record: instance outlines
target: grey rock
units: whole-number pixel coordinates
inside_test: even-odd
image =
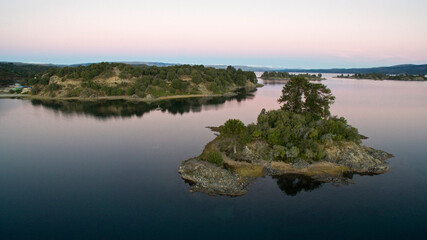
[[[295,159],[292,164],[293,167],[296,168],[300,169],[305,168],[306,168],[311,164],[306,161],[302,159]]]
[[[193,184],[190,189],[193,191],[202,192],[206,193],[210,195],[226,195],[237,196],[242,195],[247,193],[248,191],[247,187],[250,181],[246,178],[243,178],[234,173],[214,164],[196,159],[190,159],[181,163],[178,171],[181,175],[182,178],[188,181]]]
[[[271,149],[270,148],[266,142],[262,141],[255,141],[243,147],[243,150],[234,155],[236,156],[236,160],[249,162],[252,163],[257,163],[264,160],[271,161],[272,157],[272,154],[270,154]]]
[[[326,155],[325,160],[331,162],[348,167],[352,172],[363,173],[384,173],[390,170],[387,162],[384,161],[394,155],[392,155],[383,151],[364,146],[360,146],[354,143],[350,142],[346,142],[344,143],[338,143],[333,145],[326,148]]]

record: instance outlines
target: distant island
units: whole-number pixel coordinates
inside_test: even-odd
[[[17,84],[2,89],[13,96],[27,97],[39,99],[78,99],[82,100],[109,99],[127,99],[147,101],[175,98],[214,96],[232,96],[236,90],[241,88],[254,89],[259,87],[255,73],[250,71],[243,71],[230,66],[225,69],[217,69],[200,65],[177,65],[161,67],[142,65],[137,66],[121,63],[111,63],[104,62],[85,66],[69,67],[37,67],[36,71],[24,74]]]
[[[341,68],[319,69],[297,69],[299,68],[291,69],[287,68],[281,69],[274,69],[276,70],[269,69],[265,69],[269,71],[290,72],[314,73],[334,73],[338,74],[343,73],[343,74],[366,73],[374,73],[393,74],[398,75],[396,74],[400,74],[427,75],[427,64],[418,65],[412,64],[403,64],[401,65],[389,66],[385,67],[381,67],[359,68]]]
[[[265,71],[262,75],[261,78],[265,80],[289,80],[294,77],[299,76],[303,77],[311,81],[318,81],[325,80],[325,78],[322,78],[322,74],[321,73],[315,74],[306,74],[308,73],[302,74],[291,74],[287,72],[266,71]]]
[[[421,75],[423,74],[418,75],[404,74],[393,75],[378,73],[358,73],[351,75],[347,74],[347,75],[342,74],[337,76],[337,78],[361,79],[378,80],[387,80],[406,81],[427,81],[427,75]]]
[[[278,101],[283,104],[282,109],[267,111],[263,109],[257,118],[257,122],[247,125],[237,119],[231,119],[227,121],[220,127],[210,127],[219,134],[212,142],[208,143],[200,156],[182,162],[178,170],[182,178],[190,183],[190,190],[215,195],[224,195],[239,196],[247,193],[249,184],[258,177],[270,175],[274,177],[297,174],[309,177],[317,182],[352,183],[349,177],[352,173],[367,174],[378,174],[387,172],[389,167],[385,160],[393,156],[385,152],[361,145],[362,138],[357,129],[347,124],[346,120],[342,117],[330,116],[329,107],[336,99],[325,85],[318,83],[312,83],[300,76],[294,78],[287,82]]]

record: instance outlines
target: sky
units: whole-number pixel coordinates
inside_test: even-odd
[[[71,1],[51,0],[16,0],[12,1],[0,0],[0,61],[37,62],[45,63],[66,64],[108,61],[155,61],[172,63],[241,65],[298,68],[369,67],[411,63],[416,64],[427,64],[427,0],[421,0],[291,0],[266,0],[260,1],[244,0],[149,0],[75,0]]]

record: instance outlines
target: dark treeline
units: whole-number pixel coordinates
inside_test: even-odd
[[[43,72],[49,69],[51,67],[49,66],[43,65],[27,64],[5,63],[0,63],[0,86],[6,86],[12,84],[16,83],[14,82],[24,81],[30,78],[35,76],[35,74]]]
[[[322,74],[309,74],[305,73],[299,74],[291,74],[288,72],[277,72],[273,71],[269,72],[270,71],[266,71],[262,74],[261,78],[265,79],[266,80],[279,80],[283,79],[284,80],[288,80],[292,78],[293,77],[300,76],[304,77],[309,80],[322,80]]]
[[[207,90],[217,94],[223,93],[229,91],[230,87],[245,86],[248,81],[255,83],[257,82],[256,76],[253,72],[238,70],[230,66],[225,69],[217,69],[200,65],[179,65],[163,67],[140,65],[131,65],[120,63],[111,63],[103,62],[86,66],[55,68],[51,68],[45,72],[37,74],[35,77],[28,80],[28,84],[32,86],[41,86],[35,89],[35,95],[43,87],[49,85],[47,90],[52,91],[56,91],[62,88],[61,84],[51,82],[51,76],[57,76],[64,82],[70,79],[81,81],[80,87],[74,89],[68,93],[67,97],[81,96],[83,90],[86,89],[86,94],[100,96],[110,96],[131,95],[135,94],[140,97],[144,97],[149,94],[156,97],[184,94],[202,94],[198,85],[203,85]],[[104,84],[104,80],[112,77],[118,77],[116,85]]]
[[[389,80],[408,81],[426,81],[427,77],[426,76],[421,74],[417,75],[403,74],[393,75],[378,73],[358,73],[351,75],[347,74],[347,75],[342,74],[337,76],[339,78],[361,79],[382,80]]]
[[[290,72],[294,72],[325,73],[333,73],[338,74],[343,73],[343,74],[366,73],[371,73],[394,74],[411,74],[416,75],[420,74],[424,75],[427,74],[427,64],[420,65],[406,64],[404,65],[400,65],[385,67],[360,68],[343,68],[321,69],[286,69],[285,71]]]

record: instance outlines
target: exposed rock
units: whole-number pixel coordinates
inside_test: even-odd
[[[195,159],[191,159],[183,162],[182,163],[179,168],[179,172],[182,178],[194,184],[191,186],[191,190],[206,193],[210,195],[232,195],[236,196],[246,194],[248,191],[247,186],[249,182],[247,178],[243,178],[236,174],[223,168],[208,162],[203,161]]]
[[[55,83],[57,84],[61,84],[62,80],[62,79],[55,75],[53,76],[51,76],[49,80],[49,84]]]
[[[301,169],[302,168],[307,168],[309,165],[310,164],[306,161],[302,159],[295,159],[293,162],[292,166],[295,168]]]
[[[242,151],[240,151],[235,154],[235,158],[236,160],[245,161],[252,163],[261,162],[259,161],[266,160],[271,160],[272,158],[271,150],[267,143],[263,141],[254,141],[244,146]]]
[[[148,94],[144,99],[144,100],[149,101],[153,101],[157,98],[154,97],[150,94]]]
[[[344,166],[347,166],[352,172],[363,173],[384,173],[389,171],[389,167],[385,160],[394,156],[390,154],[383,151],[364,146],[360,146],[352,142],[341,142],[330,145],[325,148],[326,154],[325,160],[331,162]]]
[[[323,182],[349,184],[354,182],[348,177],[351,173],[368,174],[377,174],[389,171],[389,167],[385,160],[393,156],[383,151],[364,146],[358,145],[352,142],[330,142],[325,148],[326,156],[324,160],[316,162],[311,162],[301,159],[295,159],[292,163],[288,163],[280,161],[273,161],[272,149],[265,141],[254,141],[246,145],[235,153],[230,146],[230,139],[221,140],[217,138],[207,145],[204,152],[223,148],[222,155],[224,162],[224,168],[195,158],[182,162],[179,168],[182,178],[193,183],[190,190],[202,192],[212,195],[230,195],[235,196],[247,193],[247,187],[249,183],[258,177],[267,175],[277,177],[283,176],[289,174],[306,176],[318,182]]]

